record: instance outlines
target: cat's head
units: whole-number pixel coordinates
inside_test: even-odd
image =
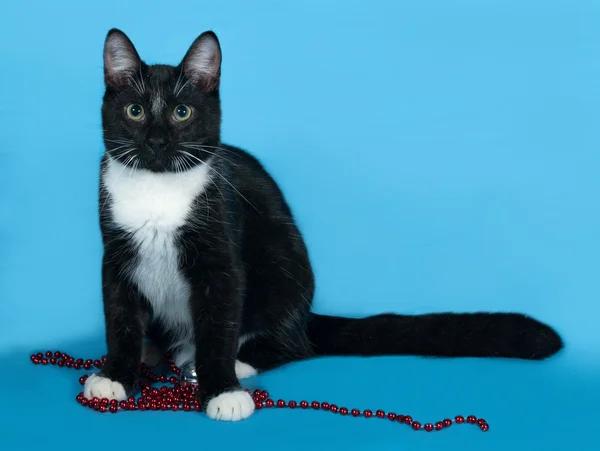
[[[111,29],[106,37],[104,49],[104,77],[106,89],[102,109],[102,121],[107,155],[127,166],[158,172],[168,172],[182,171],[206,161],[219,145],[221,116],[219,92],[221,57],[220,45],[215,34],[211,32],[204,32],[195,40],[178,66],[162,65],[149,65],[142,61],[130,39],[121,30]]]

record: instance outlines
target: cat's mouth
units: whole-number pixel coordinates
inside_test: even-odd
[[[170,168],[171,164],[169,159],[162,156],[155,156],[146,159],[146,163],[147,169],[153,172],[165,172]]]

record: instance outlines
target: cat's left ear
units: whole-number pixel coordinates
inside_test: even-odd
[[[211,31],[206,31],[199,36],[190,47],[181,64],[185,75],[191,79],[199,88],[208,91],[213,91],[219,88],[222,55],[219,42],[215,33]]]

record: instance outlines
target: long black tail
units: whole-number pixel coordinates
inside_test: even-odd
[[[361,356],[406,355],[449,357],[497,357],[539,360],[546,358],[558,352],[564,346],[561,337],[550,327],[530,317],[516,313],[437,313],[422,315],[405,315],[385,314],[359,319],[336,317],[313,314],[309,323],[309,339],[313,346],[313,352],[318,356]]]

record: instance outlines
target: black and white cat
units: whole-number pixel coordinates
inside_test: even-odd
[[[105,93],[102,110],[105,150],[101,166],[100,222],[104,246],[102,278],[108,359],[101,372],[87,379],[84,395],[120,400],[131,394],[142,358],[144,340],[148,338],[163,350],[171,352],[177,365],[195,365],[201,403],[210,418],[233,421],[249,417],[255,408],[251,397],[242,390],[238,380],[286,363],[318,356],[368,356],[404,354],[447,357],[473,356],[542,359],[559,352],[563,345],[557,333],[546,325],[518,313],[445,313],[409,316],[386,314],[360,319],[325,316],[310,312],[315,283],[306,247],[281,190],[257,160],[242,150],[220,142],[220,83],[221,49],[215,33],[205,32],[194,41],[179,66],[144,64],[127,35],[113,28],[106,37],[104,52]]]

